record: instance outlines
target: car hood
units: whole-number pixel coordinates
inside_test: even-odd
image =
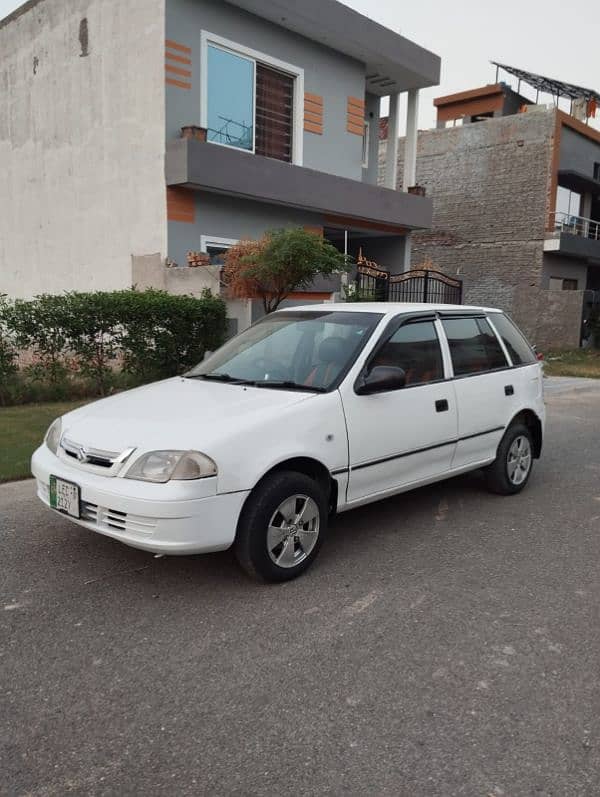
[[[125,392],[93,403],[67,414],[63,420],[63,434],[71,440],[81,445],[114,452],[118,452],[131,447],[142,450],[179,449],[183,450],[196,449],[209,453],[215,446],[233,438],[243,428],[259,425],[295,404],[315,398],[315,394],[292,391],[227,384],[178,377]]]

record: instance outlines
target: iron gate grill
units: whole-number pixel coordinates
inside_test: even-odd
[[[359,264],[357,273],[356,286],[358,295],[362,300],[400,302],[416,302],[450,304],[462,304],[462,281],[444,274],[440,272],[428,269],[415,269],[399,275],[392,275],[386,270],[370,265]]]

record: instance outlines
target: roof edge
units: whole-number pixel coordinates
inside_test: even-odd
[[[4,28],[28,12],[41,3],[46,0],[26,0],[28,1],[19,6],[5,17],[0,20],[0,29]]]
[[[477,88],[439,97],[432,100],[435,107],[452,104],[479,97],[500,94],[504,93],[506,86],[500,83],[496,83]]]

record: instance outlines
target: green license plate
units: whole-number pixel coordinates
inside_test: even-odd
[[[80,489],[78,485],[55,476],[51,474],[49,483],[50,503],[51,508],[75,518],[80,518]]]

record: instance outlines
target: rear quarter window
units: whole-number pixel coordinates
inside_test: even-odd
[[[490,315],[489,319],[493,325],[504,344],[514,365],[518,365],[529,364],[537,362],[536,356],[526,339],[510,319],[502,313]]]

